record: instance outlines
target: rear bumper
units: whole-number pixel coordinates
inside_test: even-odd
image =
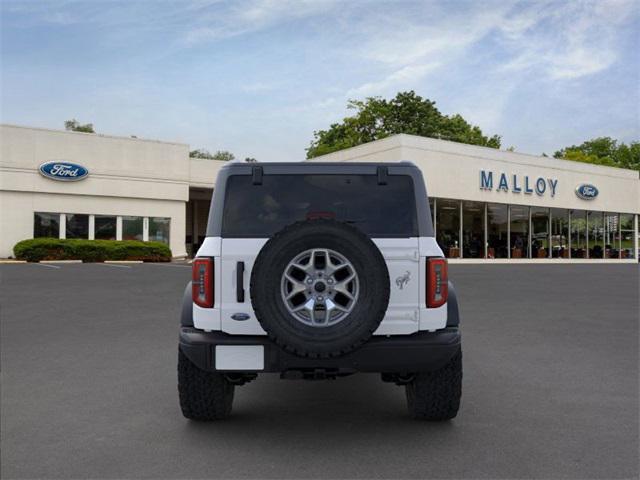
[[[233,371],[217,369],[215,363],[215,350],[217,346],[262,346],[264,350],[264,368],[244,371],[265,372],[308,371],[321,370],[337,372],[366,372],[409,373],[436,370],[445,365],[461,347],[461,337],[458,327],[450,327],[434,332],[419,332],[411,335],[393,336],[375,336],[357,350],[339,357],[323,359],[299,357],[282,349],[265,336],[245,336],[231,335],[221,332],[207,332],[191,327],[182,326],[180,333],[180,348],[187,357],[201,369],[211,371]]]

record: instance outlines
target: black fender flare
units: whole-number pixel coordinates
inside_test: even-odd
[[[453,283],[450,281],[448,281],[448,288],[447,311],[447,327],[458,326],[460,322],[459,314],[459,310],[456,292]]]
[[[191,280],[186,286],[184,291],[181,312],[180,318],[180,322],[181,326],[193,327],[193,317],[192,284]]]

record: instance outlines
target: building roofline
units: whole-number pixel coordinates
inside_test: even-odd
[[[82,135],[94,137],[98,137],[111,139],[126,140],[137,142],[146,142],[172,145],[189,147],[189,144],[185,143],[143,138],[112,135],[99,133],[80,132],[56,129],[41,127],[28,126],[6,123],[0,123],[0,127],[19,128],[19,129],[43,131],[62,134],[77,135]]]
[[[370,150],[373,144],[380,147],[385,146],[387,150],[394,148],[415,148],[430,151],[458,155],[464,155],[481,159],[500,161],[507,163],[517,163],[546,168],[553,168],[574,171],[580,169],[589,173],[611,176],[621,178],[631,178],[640,179],[640,172],[630,169],[591,164],[569,160],[518,152],[514,152],[483,146],[474,145],[439,139],[408,134],[395,134],[387,137],[329,153],[315,158],[331,160],[332,156],[344,155],[346,151],[355,152],[363,150]]]
[[[465,154],[470,156],[489,157],[490,159],[508,162],[517,162],[540,167],[555,168],[561,168],[567,170],[575,170],[579,167],[583,167],[597,174],[607,174],[611,176],[640,179],[640,172],[632,169],[593,164],[565,159],[504,150],[483,146],[469,144],[408,134],[397,134],[386,138],[398,137],[399,142],[402,147],[422,147],[426,150],[439,151],[446,153],[452,153]],[[435,148],[425,148],[430,146],[446,146],[452,149],[445,151]],[[411,141],[423,144],[417,145]]]

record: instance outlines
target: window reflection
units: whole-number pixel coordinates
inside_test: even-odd
[[[453,200],[441,199],[439,198],[436,203],[437,210],[436,215],[438,225],[436,238],[438,243],[444,252],[445,256],[449,258],[460,258],[460,202]]]
[[[551,248],[552,258],[570,258],[569,245],[569,211],[565,209],[551,209]]]
[[[531,242],[531,258],[545,258],[549,257],[549,252],[550,248],[549,243],[549,208],[531,207],[531,225],[532,229]]]
[[[170,218],[158,217],[150,217],[149,220],[149,240],[161,242],[169,244]]]
[[[89,216],[80,214],[66,214],[66,228],[65,232],[66,238],[89,239]]]
[[[60,214],[56,213],[50,213],[34,212],[34,238],[45,237],[59,238],[59,228]]]
[[[589,258],[597,259],[600,258],[604,258],[604,239],[603,212],[588,212],[588,246]]]
[[[578,210],[571,211],[571,222],[570,226],[571,236],[571,258],[587,258],[586,222],[586,211]]]
[[[117,221],[116,216],[95,215],[94,220],[94,238],[104,240],[115,240],[117,232]]]
[[[620,214],[621,238],[621,258],[636,258],[636,253],[634,250],[634,237],[635,233],[634,228],[634,214]]]
[[[511,206],[511,220],[510,229],[511,251],[511,258],[528,258],[529,254],[529,244],[528,238],[529,232],[529,207],[519,206]]]
[[[603,228],[605,251],[605,258],[615,259],[620,258],[620,250],[619,219],[618,214],[612,213],[605,213],[604,216],[604,230]]]
[[[463,258],[484,258],[484,203],[476,202],[463,202]]]
[[[508,206],[501,204],[487,204],[487,258],[508,258]]]
[[[143,240],[143,217],[122,216],[122,240]]]

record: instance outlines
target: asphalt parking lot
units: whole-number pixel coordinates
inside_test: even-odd
[[[189,422],[180,415],[176,387],[177,321],[179,302],[191,269],[182,265],[63,265],[59,267],[35,265],[1,265],[1,478],[428,478],[638,478],[638,398],[639,270],[637,265],[451,266],[451,276],[457,286],[463,318],[464,381],[462,406],[458,418],[447,424],[418,423],[407,417],[403,388],[381,383],[377,375],[361,375],[323,382],[284,381],[268,374],[237,390],[232,419],[207,425]]]

